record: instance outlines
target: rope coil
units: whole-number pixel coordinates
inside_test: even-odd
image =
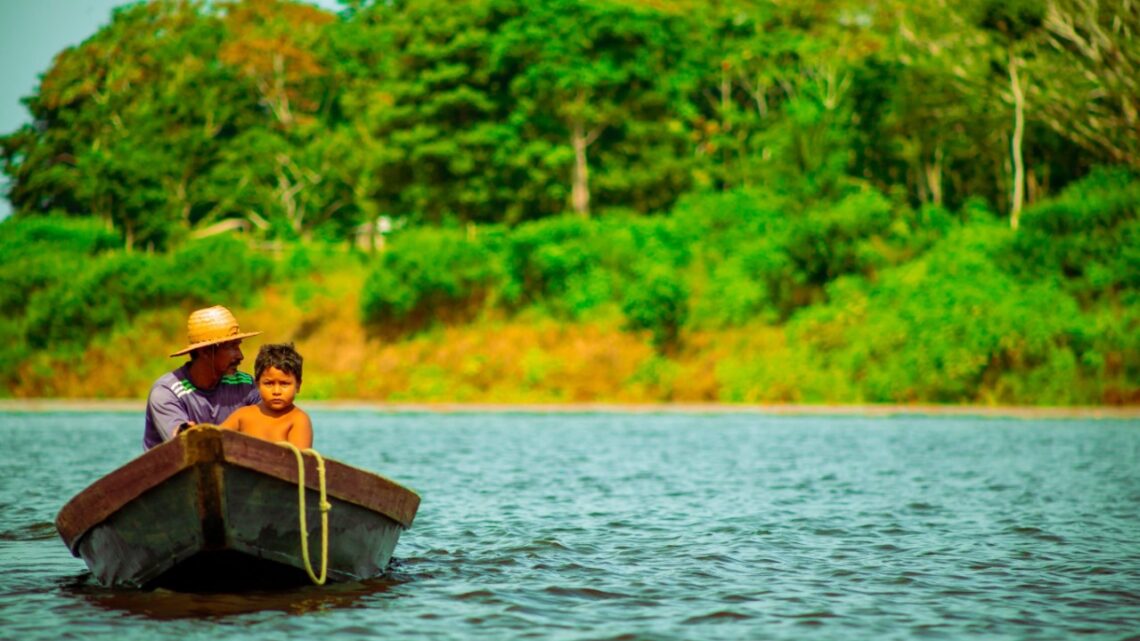
[[[305,467],[301,449],[286,441],[278,443],[291,449],[295,455],[298,465],[299,518],[302,555],[306,571],[311,580],[317,585],[323,585],[327,577],[328,553],[328,513],[332,506],[327,500],[324,460],[319,453],[312,449],[307,449],[303,452],[313,455],[317,463],[320,499],[319,506],[321,514],[321,566],[319,578],[314,572],[309,553],[305,489]]]

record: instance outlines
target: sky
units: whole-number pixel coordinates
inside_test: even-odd
[[[0,134],[10,133],[30,121],[30,116],[20,99],[35,91],[42,75],[48,70],[55,55],[66,48],[81,43],[109,22],[114,7],[131,3],[123,0],[0,0],[0,107]],[[309,0],[310,3],[334,10],[338,7],[336,0]],[[10,214],[10,205],[6,198],[0,197],[0,220]],[[0,174],[0,193],[6,193],[6,179]]]

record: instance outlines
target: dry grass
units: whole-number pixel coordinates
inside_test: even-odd
[[[257,349],[264,343],[293,341],[306,360],[302,400],[350,399],[397,402],[540,403],[611,403],[706,402],[724,400],[718,373],[720,363],[782,343],[782,331],[748,329],[687,335],[679,352],[667,358],[654,352],[647,335],[623,331],[617,318],[577,324],[562,323],[546,318],[500,318],[488,314],[469,324],[437,327],[395,340],[383,339],[359,323],[359,294],[364,276],[360,271],[344,270],[313,276],[311,282],[266,288],[249,307],[232,306],[244,329],[264,332],[242,343],[247,360],[241,369],[252,372]],[[70,358],[41,356],[22,367],[20,381],[10,394],[18,398],[144,398],[154,380],[183,361],[166,356],[184,345],[186,310],[175,309],[139,314],[132,326],[95,341],[84,353]]]

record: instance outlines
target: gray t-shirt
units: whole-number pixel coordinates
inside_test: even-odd
[[[159,378],[152,387],[148,395],[143,446],[147,450],[172,438],[178,426],[188,421],[199,423],[220,424],[238,408],[259,403],[261,398],[252,376],[243,372],[224,376],[213,389],[202,390],[195,387],[189,378],[189,362],[181,367]]]

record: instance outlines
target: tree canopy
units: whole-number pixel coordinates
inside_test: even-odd
[[[1131,5],[1091,0],[997,3],[988,0],[924,3],[821,0],[807,3],[743,0],[716,3],[564,0],[534,4],[516,0],[347,2],[337,15],[293,0],[234,0],[216,3],[155,0],[117,9],[110,23],[83,43],[60,53],[27,103],[33,121],[0,139],[15,215],[93,216],[112,225],[127,246],[167,248],[196,230],[231,219],[269,238],[342,237],[381,214],[413,224],[518,223],[570,211],[589,216],[616,209],[648,214],[667,211],[686,193],[763,185],[805,199],[838,197],[852,181],[865,181],[916,206],[927,202],[957,207],[973,196],[1013,215],[1104,162],[1140,168],[1137,150],[1137,12]]]

